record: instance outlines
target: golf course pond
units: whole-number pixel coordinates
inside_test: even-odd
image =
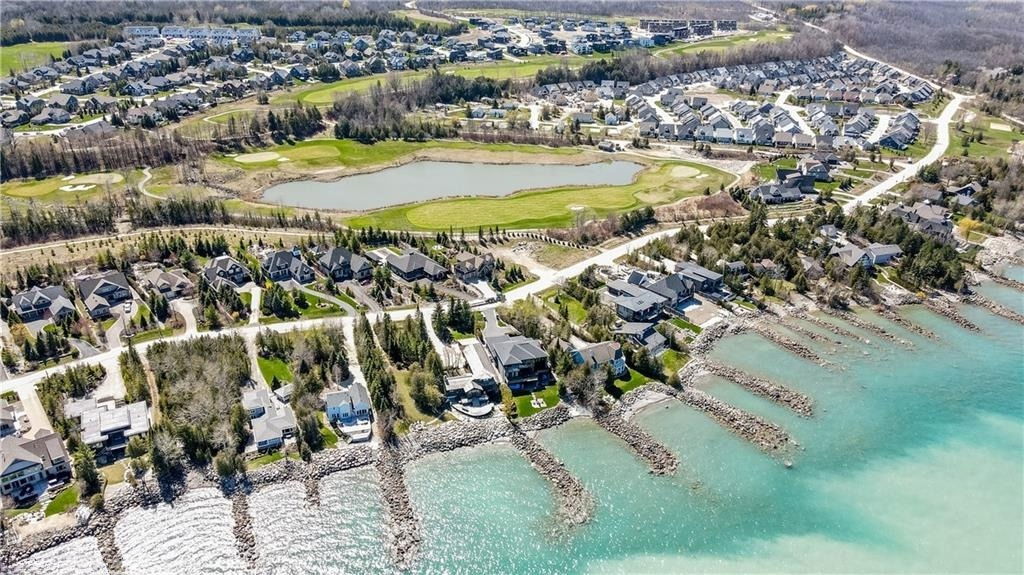
[[[294,181],[276,185],[266,190],[262,197],[263,202],[313,209],[329,209],[351,211],[367,211],[402,204],[459,196],[506,196],[522,190],[575,186],[629,185],[644,165],[626,161],[612,161],[581,165],[459,163],[455,162],[419,161],[370,173],[348,176],[332,182],[308,181]]]

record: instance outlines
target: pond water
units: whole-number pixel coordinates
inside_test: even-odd
[[[344,177],[334,182],[296,181],[276,185],[264,191],[263,202],[315,209],[370,210],[406,203],[419,202],[452,196],[504,196],[523,190],[564,186],[625,185],[630,183],[643,166],[634,162],[615,161],[581,165],[495,164],[422,161],[370,173]]]

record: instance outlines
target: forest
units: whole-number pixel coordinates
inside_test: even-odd
[[[580,17],[597,17],[614,20],[618,17],[631,16],[644,16],[668,18],[705,19],[742,19],[750,12],[750,6],[740,1],[704,1],[682,2],[671,0],[606,0],[599,2],[583,2],[576,0],[543,1],[539,0],[426,0],[417,3],[419,7],[437,11],[456,10],[509,10],[527,12],[534,16],[543,17],[547,15],[576,15]]]
[[[383,0],[371,2],[293,0],[212,2],[199,0],[157,0],[153,1],[123,0],[102,1],[98,0],[38,2],[26,0],[5,1],[0,28],[0,44],[8,45],[32,41],[76,41],[88,39],[120,39],[120,26],[135,24],[161,26],[167,24],[198,25],[259,25],[264,36],[273,36],[297,29],[316,31],[326,28],[346,29],[353,34],[373,34],[386,28],[398,31],[415,29],[415,23],[403,16],[389,12],[401,8],[403,3],[392,0]]]

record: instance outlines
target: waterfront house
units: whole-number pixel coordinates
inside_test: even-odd
[[[611,302],[618,316],[628,322],[652,321],[660,316],[663,306],[666,302],[667,298],[657,293],[651,291],[638,284],[621,280],[612,280],[607,283],[608,293],[612,297]]]
[[[142,401],[119,406],[114,400],[99,402],[92,398],[76,400],[69,400],[64,407],[65,417],[79,420],[81,440],[95,452],[99,461],[107,461],[122,457],[129,440],[136,436],[144,437],[149,434],[151,424],[149,410],[146,402]]]
[[[720,295],[724,287],[722,275],[691,262],[679,262],[677,265],[677,271],[685,278],[693,282],[696,290],[701,293],[710,297]]]
[[[219,288],[225,284],[232,288],[237,288],[250,281],[250,277],[248,269],[230,256],[226,255],[222,255],[211,259],[203,269],[203,274],[206,280],[213,288]]]
[[[538,389],[553,381],[554,377],[549,367],[547,354],[538,341],[521,335],[512,335],[504,333],[485,337],[484,343],[500,375],[506,384],[514,391]]]
[[[292,280],[300,284],[306,284],[311,282],[316,278],[312,268],[302,261],[298,248],[290,250],[277,250],[269,253],[263,259],[261,265],[265,273],[272,281],[281,282]]]
[[[9,496],[17,501],[21,501],[33,498],[46,489],[46,480],[69,478],[71,474],[70,458],[60,436],[51,430],[41,429],[35,433],[35,438],[9,436],[0,438],[0,496]]]
[[[445,378],[445,398],[454,410],[471,417],[483,417],[489,414],[493,409],[488,392],[488,388],[492,388],[496,394],[497,384],[491,374],[479,375],[473,373],[465,375],[449,376]]]
[[[372,273],[372,265],[363,257],[358,255],[343,247],[333,247],[324,252],[318,259],[317,263],[322,272],[336,281],[344,281],[353,278],[358,281],[368,280]]]
[[[447,268],[417,250],[409,248],[400,255],[389,254],[386,261],[389,268],[405,281],[413,281],[424,278],[435,280],[443,279],[447,274]]]
[[[871,266],[871,261],[867,253],[856,245],[850,244],[842,247],[833,247],[829,254],[831,256],[837,256],[848,269],[859,265],[866,268]]]
[[[371,403],[367,392],[362,382],[354,381],[348,386],[341,390],[328,392],[324,398],[326,415],[329,422],[346,426],[369,421],[371,417]]]
[[[258,451],[263,451],[281,446],[286,438],[291,437],[296,431],[296,421],[294,413],[290,405],[275,402],[271,397],[268,389],[262,385],[255,389],[244,391],[242,399],[242,405],[250,415],[253,437],[253,441]]]
[[[68,297],[63,287],[59,286],[51,286],[43,288],[35,286],[27,290],[14,294],[11,300],[11,306],[13,310],[23,322],[29,322],[41,319],[52,319],[59,322],[75,314],[75,307]]]
[[[564,341],[559,341],[560,345],[568,351],[576,365],[586,365],[596,371],[610,367],[614,376],[620,376],[626,373],[628,369],[620,342],[607,341],[580,347],[576,347]]]
[[[667,348],[667,338],[655,329],[656,324],[649,322],[628,322],[616,327],[613,333],[617,338],[637,346],[646,348],[650,353],[655,354],[659,353]]]
[[[872,265],[882,265],[890,263],[894,259],[902,255],[902,250],[898,245],[892,244],[885,244],[871,243],[865,250]]]
[[[95,319],[109,316],[113,307],[131,298],[131,289],[127,279],[123,273],[118,271],[111,271],[77,279],[77,287],[82,301],[90,316]]]

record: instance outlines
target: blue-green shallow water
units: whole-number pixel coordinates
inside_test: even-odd
[[[869,314],[865,317],[914,342],[912,349],[882,342],[837,348],[806,342],[841,367],[830,371],[798,359],[749,334],[722,341],[714,358],[801,389],[817,401],[816,418],[801,418],[714,377],[704,383],[710,393],[782,424],[802,446],[792,456],[796,468],[788,469],[723,429],[702,414],[675,403],[652,406],[637,421],[681,456],[680,474],[670,478],[653,477],[622,445],[587,420],[542,433],[539,439],[580,477],[598,500],[594,522],[567,535],[554,532],[550,521],[553,503],[536,474],[507,446],[460,452],[421,461],[408,472],[413,498],[425,517],[425,554],[416,571],[482,573],[750,571],[777,572],[1019,572],[1022,568],[1024,465],[1024,343],[1020,327],[977,309],[962,310],[985,331],[974,335],[921,308],[902,312],[940,335],[936,342],[920,338]]]

